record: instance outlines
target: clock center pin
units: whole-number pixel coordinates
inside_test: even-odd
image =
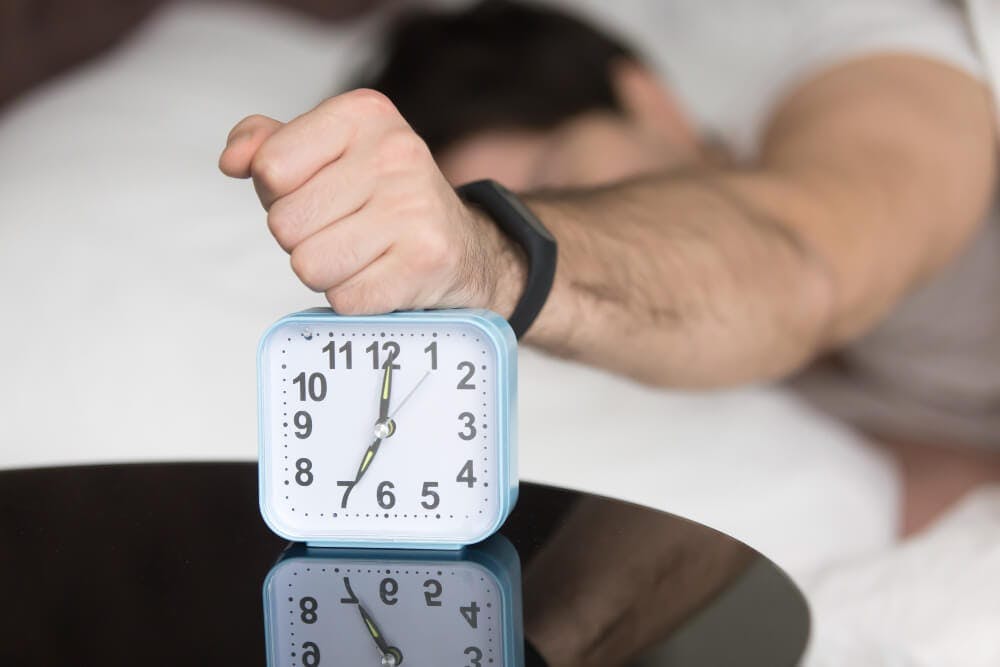
[[[390,437],[395,432],[396,426],[395,421],[391,419],[384,421],[376,422],[373,433],[376,438],[383,439]]]

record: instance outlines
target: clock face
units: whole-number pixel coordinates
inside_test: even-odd
[[[481,564],[466,560],[403,560],[360,558],[291,558],[276,565],[268,579],[265,590],[269,654],[271,667],[350,665],[356,667],[390,665],[450,665],[470,667],[501,667],[514,664],[506,639],[517,630],[507,626],[515,619],[501,579]]]
[[[467,318],[428,312],[407,317],[351,318],[331,315],[294,316],[273,326],[261,346],[261,504],[270,525],[286,537],[320,543],[461,545],[480,540],[495,530],[508,511],[510,453],[506,412],[510,357],[490,332]]]

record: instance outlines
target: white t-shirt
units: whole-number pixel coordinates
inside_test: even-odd
[[[611,3],[594,0],[555,0],[556,4],[584,9],[637,46],[649,62],[665,75],[701,128],[719,138],[742,159],[752,158],[771,112],[797,84],[850,60],[879,53],[908,53],[941,61],[982,79],[986,74],[961,5],[939,0],[863,0],[832,2],[828,0],[714,0],[710,2],[621,0]],[[841,352],[836,364],[820,364],[794,383],[824,410],[886,436],[1000,446],[1000,216],[995,205],[981,231],[960,258],[927,285],[913,293],[870,334]],[[981,43],[997,32],[990,0],[969,2]]]

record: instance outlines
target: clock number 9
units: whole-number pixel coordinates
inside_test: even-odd
[[[306,439],[311,435],[312,429],[312,419],[310,414],[305,411],[297,411],[293,417],[293,422],[296,428],[295,436],[299,439]]]
[[[395,506],[396,499],[391,490],[394,489],[394,485],[389,481],[384,481],[378,485],[377,492],[377,502],[382,509],[391,509]]]
[[[327,392],[327,384],[325,376],[321,373],[313,373],[307,378],[305,372],[302,372],[293,379],[293,383],[299,386],[299,401],[305,401],[308,395],[314,401],[320,401],[324,400]]]
[[[379,594],[383,603],[390,606],[397,604],[398,600],[397,595],[399,587],[398,582],[392,578],[386,578],[381,581]]]
[[[463,412],[458,417],[458,419],[464,422],[465,431],[457,433],[462,440],[469,441],[476,437],[477,431],[474,425],[475,421],[475,416],[469,412]]]
[[[296,461],[296,467],[297,471],[295,475],[296,483],[302,486],[308,486],[312,484],[314,477],[311,471],[312,463],[308,458],[301,458]]]
[[[476,388],[475,384],[469,383],[475,372],[475,367],[473,363],[468,361],[462,361],[457,366],[457,370],[461,370],[465,369],[466,373],[458,383],[457,385],[457,389],[463,390],[473,390]]]
[[[301,611],[300,618],[303,623],[308,624],[314,624],[318,619],[318,603],[315,598],[307,596],[300,599],[299,606]]]
[[[320,653],[319,648],[314,642],[304,642],[302,645],[302,665],[305,667],[318,667],[320,664]]]

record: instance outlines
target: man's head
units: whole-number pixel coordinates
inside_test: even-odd
[[[433,151],[449,179],[456,183],[483,177],[493,177],[516,189],[598,184],[690,160],[698,153],[695,134],[669,91],[627,46],[581,21],[555,10],[503,0],[487,0],[466,11],[451,13],[424,10],[404,16],[389,33],[385,63],[367,85],[387,94]]]

